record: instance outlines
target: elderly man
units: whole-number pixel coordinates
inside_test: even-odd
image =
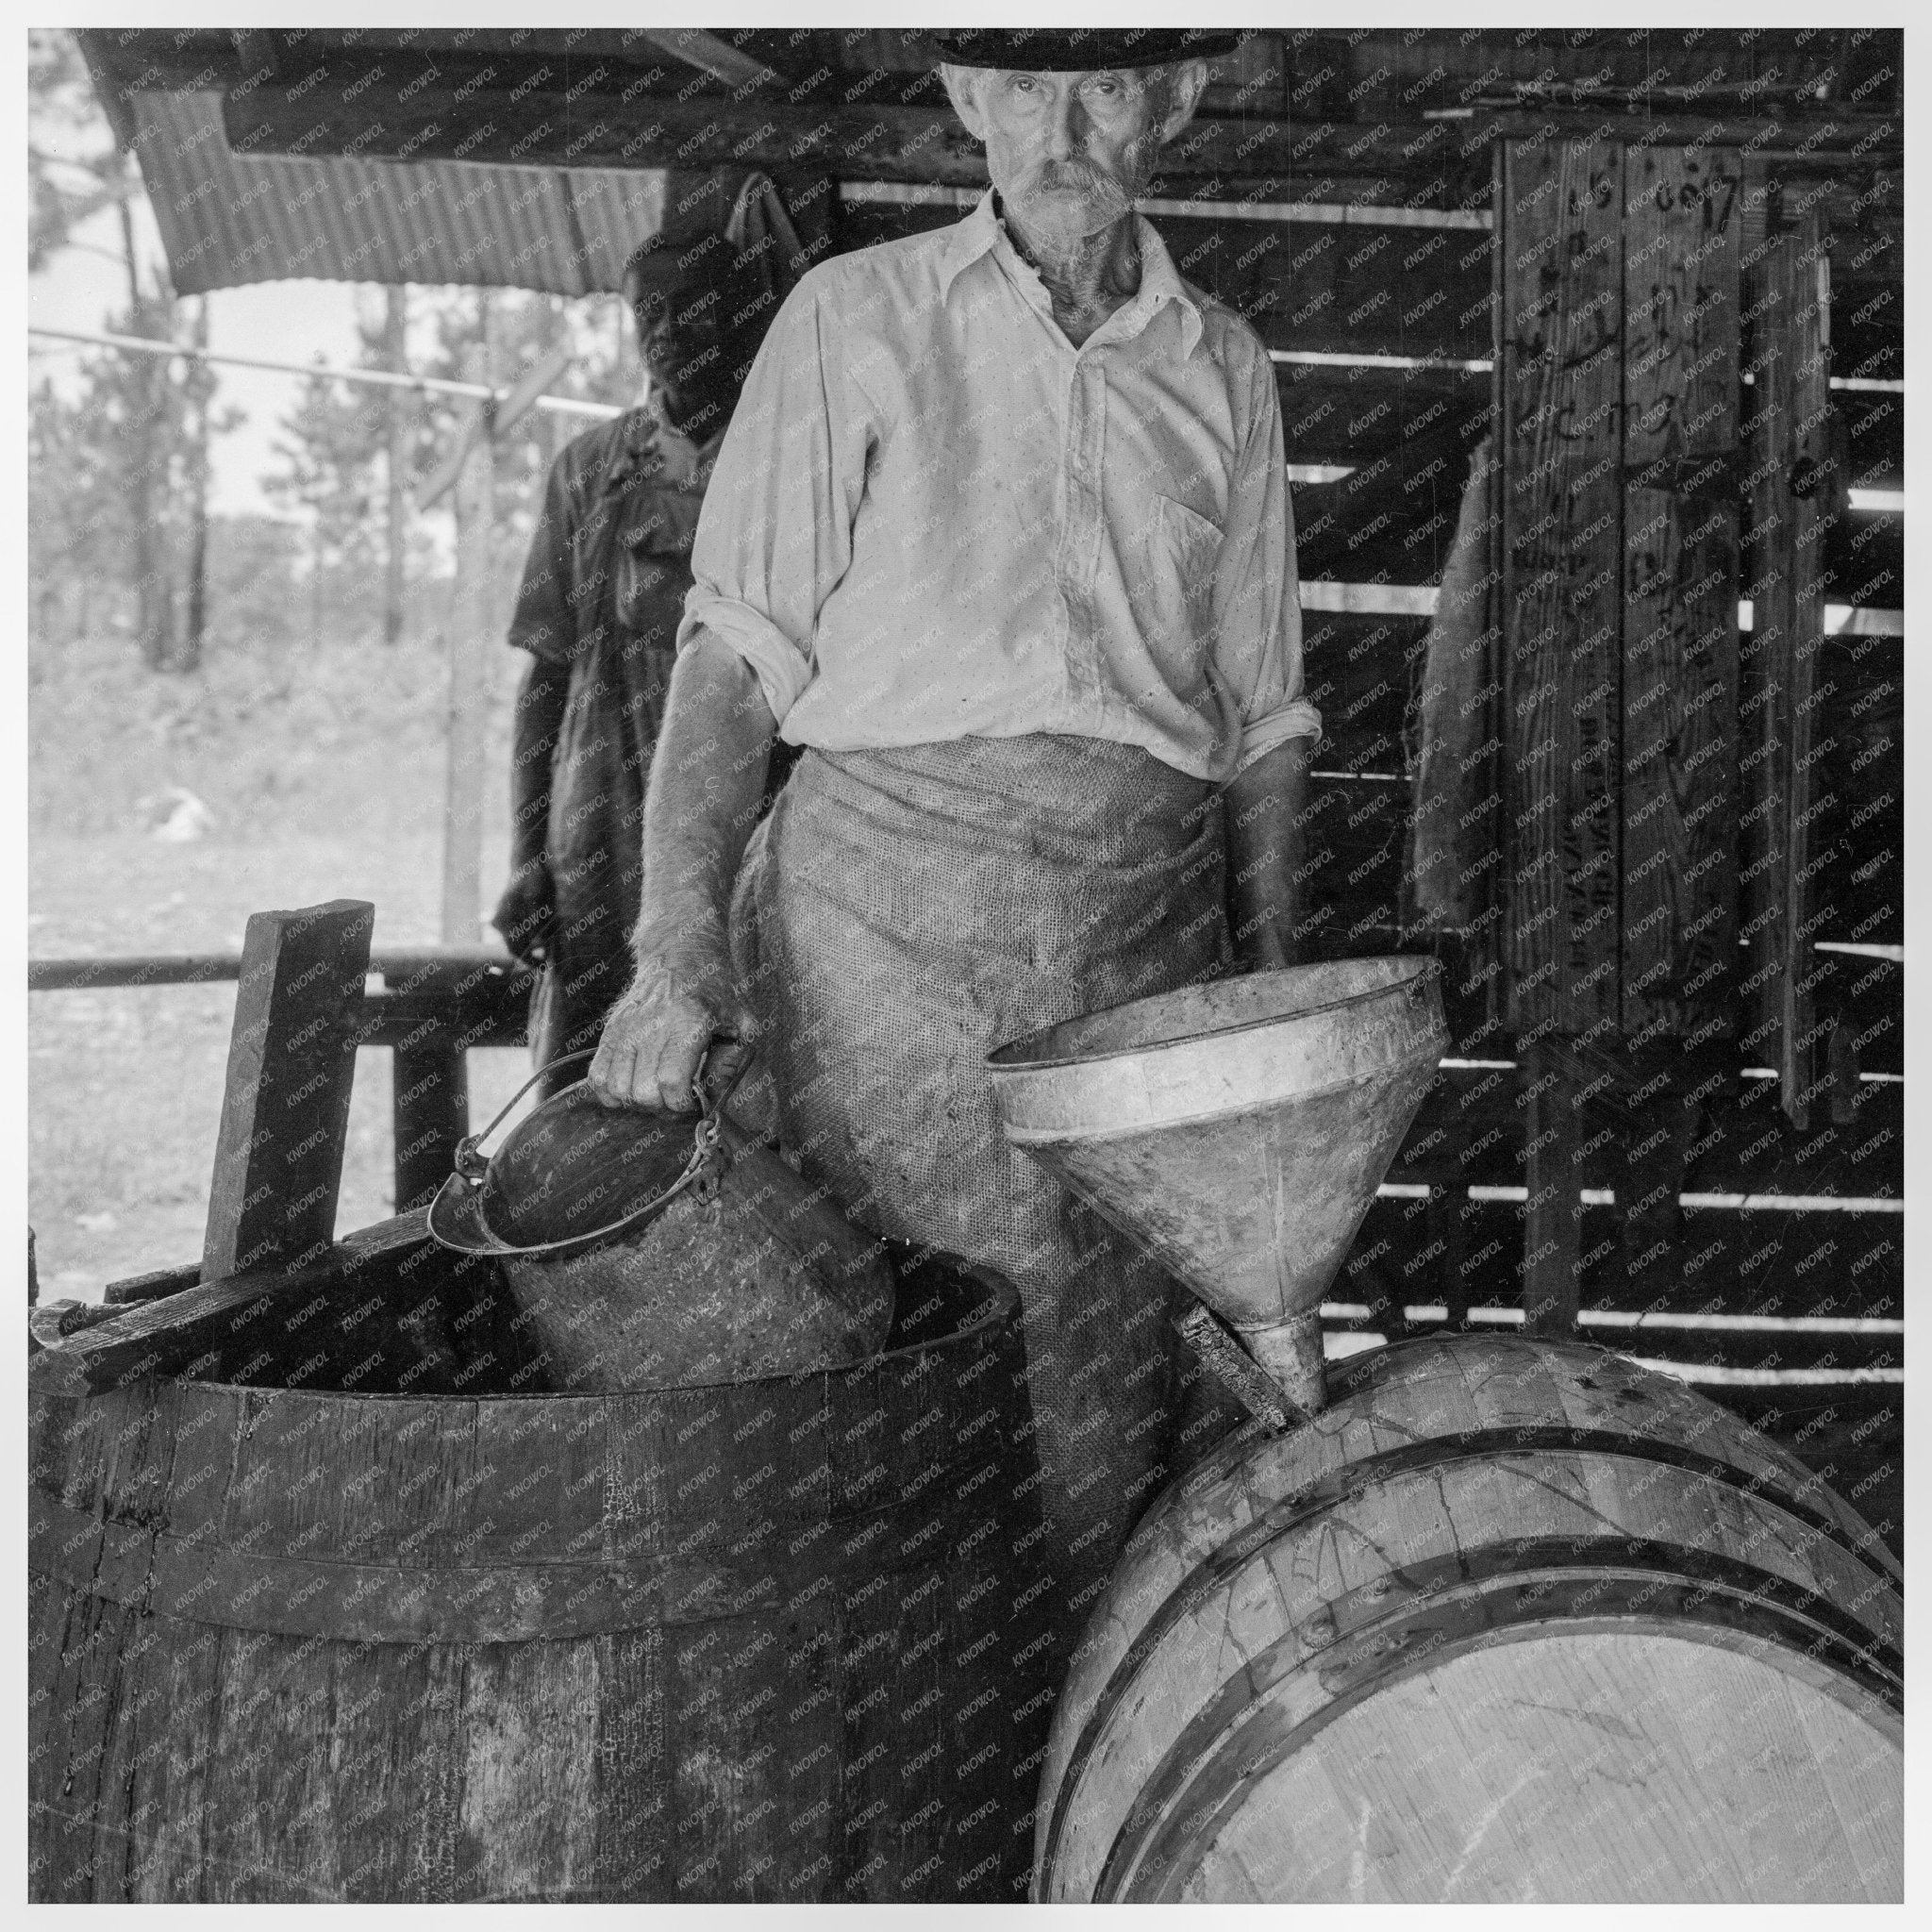
[[[1302,693],[1299,614],[1277,401],[1268,352],[1242,320],[1181,279],[1155,229],[1133,210],[1161,146],[1187,126],[1224,39],[1150,31],[955,35],[942,75],[957,113],[985,146],[993,188],[958,225],[829,260],[808,275],[778,315],[724,441],[698,532],[663,744],[645,808],[645,899],[635,938],[636,977],[606,1027],[591,1079],[609,1104],[687,1107],[695,1063],[713,1033],[757,1034],[775,1081],[782,1136],[808,1175],[880,1231],[962,1253],[1009,1276],[1021,1290],[1041,1487],[1063,1637],[1077,1628],[1165,1465],[1174,1394],[1168,1280],[1003,1141],[982,1059],[993,1045],[1057,1020],[1219,974],[1237,960],[1273,966],[1291,956],[1304,765],[1321,721]],[[773,735],[807,748],[773,814],[746,852]]]

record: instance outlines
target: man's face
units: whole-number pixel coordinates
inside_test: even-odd
[[[945,76],[955,106],[971,132],[985,142],[992,185],[1023,224],[1070,236],[1101,233],[1126,214],[1151,175],[1159,148],[1190,117],[1207,70],[1198,62],[1173,69],[1046,73],[984,69],[949,70]]]
[[[660,284],[633,289],[628,292],[641,357],[654,383],[664,386],[677,381],[688,364],[709,349],[718,339],[718,312],[722,305],[717,293],[701,283],[685,282],[667,287]]]
[[[641,356],[653,385],[679,422],[703,414],[707,419],[726,406],[735,375],[728,355],[725,291],[694,275],[670,284],[653,283],[626,290],[637,329]]]

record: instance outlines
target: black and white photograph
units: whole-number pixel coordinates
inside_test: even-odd
[[[26,1313],[17,1902],[52,1905],[752,1907],[1231,1906],[1906,1906],[1906,1743],[1907,933],[1907,14],[1566,16],[1077,8],[1064,24],[706,22],[432,3],[393,25],[324,4],[256,24],[25,25],[24,798],[21,1191]]]

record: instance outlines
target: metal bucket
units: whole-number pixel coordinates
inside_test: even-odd
[[[583,1081],[559,1091],[530,1114],[487,1160],[480,1148],[510,1108],[458,1148],[457,1167],[430,1206],[429,1232],[445,1248],[496,1257],[559,1388],[587,1391],[648,1390],[737,1381],[848,1364],[878,1352],[892,1320],[893,1274],[879,1238],[848,1223],[833,1203],[733,1123],[705,1087],[700,1068],[697,1118],[603,1106]]]
[[[1304,1409],[1323,1405],[1319,1306],[1448,1045],[1434,959],[1391,957],[1300,966],[1181,990],[1067,1021],[1000,1047],[988,1059],[1007,1137],[1140,1243],[1231,1324],[1246,1347]]]

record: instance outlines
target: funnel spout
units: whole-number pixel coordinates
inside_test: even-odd
[[[1297,1407],[1312,1415],[1325,1405],[1324,1363],[1319,1304],[1270,1326],[1239,1329],[1241,1342],[1270,1378]]]

